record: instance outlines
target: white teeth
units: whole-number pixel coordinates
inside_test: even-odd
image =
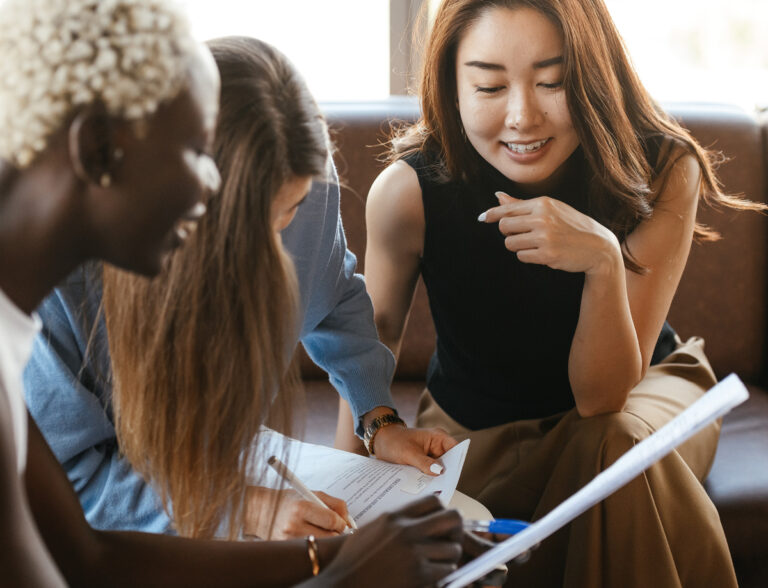
[[[532,152],[537,150],[541,148],[550,139],[545,139],[540,141],[528,144],[506,143],[507,147],[512,151],[523,154]]]

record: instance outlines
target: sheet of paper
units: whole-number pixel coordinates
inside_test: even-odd
[[[710,390],[700,399],[658,431],[635,446],[580,490],[564,501],[549,513],[524,530],[498,545],[445,578],[439,583],[439,587],[456,588],[466,586],[481,578],[500,564],[507,562],[528,550],[633,479],[654,463],[715,419],[723,415],[748,398],[748,392],[737,376],[732,374]]]
[[[394,464],[324,446],[305,443],[286,437],[274,431],[264,430],[259,436],[255,455],[259,463],[251,465],[249,478],[251,483],[274,488],[280,487],[279,476],[270,468],[264,468],[262,464],[273,454],[283,461],[303,483],[313,491],[322,491],[345,501],[350,513],[358,525],[362,525],[376,518],[382,513],[397,509],[419,497],[431,493],[436,494],[445,506],[449,503],[454,493],[468,449],[469,440],[464,441],[444,454],[439,460],[444,468],[443,474],[436,477],[425,475],[414,467]]]

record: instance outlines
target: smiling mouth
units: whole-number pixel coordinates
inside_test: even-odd
[[[512,142],[504,143],[508,149],[516,153],[523,154],[532,153],[537,151],[549,142],[552,138],[548,138],[542,140],[531,143],[526,144],[516,143]]]

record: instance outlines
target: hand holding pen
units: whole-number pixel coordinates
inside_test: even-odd
[[[275,456],[269,458],[268,463],[296,492],[303,500],[323,509],[316,514],[321,515],[327,513],[326,517],[332,515],[331,519],[324,519],[322,528],[331,529],[337,532],[350,532],[357,529],[355,522],[347,510],[346,505],[343,501],[320,492],[313,492],[284,464]],[[319,533],[312,532],[318,536],[323,536]]]

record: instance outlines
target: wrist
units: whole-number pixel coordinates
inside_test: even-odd
[[[623,273],[624,265],[624,261],[621,246],[616,236],[611,232],[606,229],[606,235],[603,241],[603,246],[598,249],[593,264],[585,273],[588,277],[610,276],[620,272]]]
[[[388,411],[372,419],[365,429],[363,441],[366,449],[371,456],[375,455],[375,442],[378,437],[380,432],[386,428],[397,426],[405,428],[406,426],[405,422],[397,415],[396,411]]]
[[[366,413],[362,417],[362,423],[364,431],[372,422],[376,418],[388,414],[398,414],[393,408],[386,406],[379,406]]]

